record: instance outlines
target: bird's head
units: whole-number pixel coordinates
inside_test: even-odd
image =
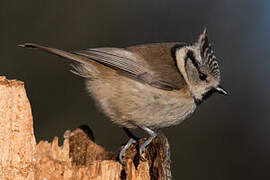
[[[198,41],[190,45],[186,45],[178,47],[175,51],[175,55],[177,66],[182,74],[196,102],[199,103],[201,102],[215,92],[221,93],[222,94],[227,95],[227,93],[220,85],[220,71],[216,57],[208,40],[206,28],[199,37]]]

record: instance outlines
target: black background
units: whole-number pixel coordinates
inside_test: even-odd
[[[205,26],[208,30],[209,38],[212,43],[221,68],[222,84],[231,95],[227,97],[215,95],[201,105],[191,118],[179,126],[169,128],[164,130],[170,142],[172,154],[173,179],[183,179],[187,180],[202,179],[208,180],[269,179],[270,156],[269,127],[269,79],[270,51],[269,47],[270,13],[270,1],[264,0],[253,1],[249,0],[209,0],[199,1],[191,0],[187,1],[173,0],[114,0],[110,1],[100,0],[47,0],[9,1],[5,0],[0,2],[0,74],[6,76],[10,79],[14,78],[23,80],[31,103],[34,118],[35,134],[38,140],[51,140],[55,136],[61,137],[66,129],[74,129],[80,125],[87,124],[93,129],[98,143],[104,146],[109,150],[117,150],[127,139],[121,129],[113,124],[98,111],[93,102],[84,89],[83,79],[69,72],[69,62],[54,56],[39,52],[20,48],[16,45],[25,42],[34,42],[67,50],[77,50],[81,49],[108,46],[119,47],[150,42],[177,41],[194,42]]]

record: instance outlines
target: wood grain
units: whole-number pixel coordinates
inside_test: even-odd
[[[67,130],[64,135],[64,142],[62,146],[59,146],[57,137],[54,138],[53,142],[42,141],[36,144],[33,128],[33,121],[30,104],[25,91],[23,82],[15,80],[8,80],[2,76],[0,78],[0,165],[0,179],[29,180],[84,180],[88,179],[95,180],[139,180],[172,179],[170,169],[169,146],[167,139],[162,133],[159,133],[157,138],[147,147],[145,152],[141,158],[138,154],[138,146],[146,140],[141,138],[139,142],[134,144],[128,149],[124,158],[125,164],[120,164],[118,158],[121,146],[117,152],[109,152],[94,142],[94,136],[92,130],[87,126],[82,126],[73,131]]]

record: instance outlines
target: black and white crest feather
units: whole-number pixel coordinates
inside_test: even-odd
[[[205,29],[201,36],[200,35],[199,41],[201,53],[201,56],[203,60],[203,64],[209,67],[209,73],[214,77],[218,79],[220,79],[220,72],[217,60],[212,49],[211,45],[208,40],[206,29]]]

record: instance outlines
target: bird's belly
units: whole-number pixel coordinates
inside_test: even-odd
[[[94,96],[100,107],[111,120],[118,125],[123,126],[129,128],[136,128],[139,126],[144,126],[155,129],[167,127],[179,124],[181,122],[187,118],[194,111],[196,107],[192,97],[187,94],[184,89],[177,91],[168,91],[162,90],[146,85],[142,84],[138,82],[131,81],[131,83],[122,85],[115,86],[111,84],[107,84],[108,88],[103,82],[103,87],[98,90],[91,90]]]
[[[180,123],[193,113],[196,107],[196,105],[188,99],[181,97],[183,98],[178,98],[174,99],[167,96],[163,97],[161,95],[160,99],[149,100],[148,103],[142,104],[137,108],[133,114],[135,115],[132,117],[137,125],[150,127],[155,129],[167,127],[176,125]]]

